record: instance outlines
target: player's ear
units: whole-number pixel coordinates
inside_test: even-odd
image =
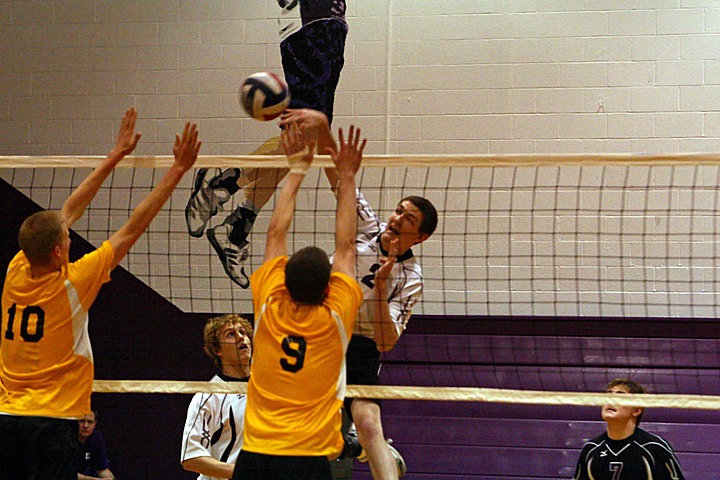
[[[205,352],[210,356],[215,356],[220,357],[221,355],[220,349],[211,344],[205,344],[203,347]]]
[[[429,238],[429,234],[425,233],[417,233],[418,236],[416,241],[415,244],[419,244],[423,242]]]
[[[638,417],[644,412],[644,408],[642,407],[634,407],[632,414],[635,419],[637,420]]]

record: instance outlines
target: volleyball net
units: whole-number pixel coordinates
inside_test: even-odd
[[[367,156],[357,178],[358,186],[381,220],[387,220],[401,198],[415,194],[430,199],[440,213],[438,229],[427,241],[413,248],[424,273],[424,292],[407,330],[394,351],[385,356],[384,383],[404,387],[361,395],[405,399],[439,399],[424,388],[438,388],[447,399],[507,402],[524,398],[537,391],[536,402],[554,404],[560,391],[565,401],[597,406],[606,399],[602,394],[582,398],[583,393],[601,391],[611,376],[633,376],[653,386],[663,405],[691,408],[718,408],[720,355],[720,335],[716,319],[720,317],[720,155],[619,155]],[[202,314],[253,313],[250,291],[229,279],[216,252],[206,236],[189,236],[185,212],[194,184],[194,173],[201,167],[216,175],[227,169],[279,168],[285,165],[284,156],[201,157],[194,172],[188,173],[156,219],[120,265],[182,312]],[[171,157],[130,157],[119,164],[73,230],[96,247],[125,222],[129,214],[173,162]],[[101,157],[0,157],[0,179],[42,208],[57,209]],[[311,244],[333,252],[335,201],[321,168],[312,168],[301,189],[289,242],[290,252]],[[273,190],[268,192],[269,201],[257,215],[242,264],[248,276],[262,264],[266,230],[274,204]],[[244,201],[242,189],[226,201],[205,228],[217,226]],[[313,167],[331,166],[330,158],[319,156]],[[112,383],[99,385],[100,391],[128,388]],[[168,390],[180,394],[191,387],[177,385]],[[161,383],[131,388],[167,389]]]

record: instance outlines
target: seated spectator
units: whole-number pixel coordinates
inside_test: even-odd
[[[104,439],[101,432],[95,429],[97,424],[97,412],[94,410],[83,416],[79,421],[79,426],[78,441],[79,445],[78,480],[92,479],[97,478],[105,478],[114,479],[115,477],[109,468],[110,464]]]

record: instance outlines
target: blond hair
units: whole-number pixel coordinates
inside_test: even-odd
[[[253,327],[250,321],[242,315],[236,314],[226,314],[208,319],[204,328],[204,352],[212,359],[214,364],[218,370],[222,370],[222,363],[221,359],[217,354],[220,348],[220,341],[218,336],[221,329],[226,323],[238,323],[242,325],[251,341],[253,336]]]

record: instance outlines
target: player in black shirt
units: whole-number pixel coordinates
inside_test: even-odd
[[[679,464],[670,444],[661,437],[638,428],[645,408],[605,405],[602,409],[602,418],[607,424],[607,431],[587,442],[582,449],[573,480],[685,480]],[[620,378],[610,381],[606,392],[615,394],[646,393],[645,388],[629,379]]]

